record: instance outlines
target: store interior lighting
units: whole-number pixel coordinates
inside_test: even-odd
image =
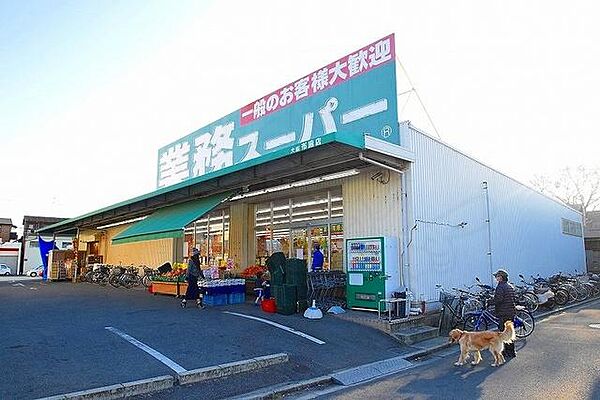
[[[298,203],[293,203],[292,208],[306,207],[308,206],[322,204],[326,204],[328,200],[326,198],[322,199]],[[289,205],[273,207],[273,211],[289,210]],[[257,210],[257,214],[267,213],[272,210],[269,208],[265,208]],[[331,203],[342,201],[342,197],[335,197],[331,198]]]
[[[353,169],[349,170],[343,171],[340,172],[309,179],[290,183],[248,193],[238,195],[231,198],[230,201],[233,201],[245,198],[271,193],[318,183],[331,180],[339,179],[359,174],[360,173],[358,169]]]

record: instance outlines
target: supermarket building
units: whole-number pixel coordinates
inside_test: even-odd
[[[584,269],[585,255],[580,213],[535,191],[398,119],[394,35],[390,35],[331,63],[158,150],[157,190],[41,229],[40,234],[73,235],[79,251],[109,264],[143,264],[156,267],[166,261],[179,262],[198,246],[205,266],[231,266],[235,272],[264,261],[270,254],[280,251],[289,257],[305,258],[310,266],[312,245],[318,242],[323,250],[326,269],[347,271],[349,296],[356,296],[361,306],[374,309],[378,300],[406,287],[419,299],[436,301],[436,283],[451,287],[473,282],[475,275],[491,283],[491,271],[503,266],[512,274],[549,274]],[[381,254],[358,253],[361,244],[381,243]]]

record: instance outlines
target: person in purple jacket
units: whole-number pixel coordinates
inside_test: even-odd
[[[321,271],[323,268],[324,260],[324,256],[320,249],[320,245],[316,242],[313,247],[314,249],[312,256],[312,268],[311,268],[313,272],[317,271]]]

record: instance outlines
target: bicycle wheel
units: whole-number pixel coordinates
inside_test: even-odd
[[[522,302],[525,307],[531,312],[535,312],[538,308],[539,304],[539,300],[536,294],[529,292],[527,292],[522,295]]]
[[[466,316],[464,321],[463,328],[466,331],[484,331],[488,329],[488,325],[487,320],[483,318],[481,314],[471,314]]]
[[[569,302],[573,302],[577,301],[577,295],[578,297],[577,291],[573,286],[569,285],[566,285],[561,288],[564,288],[566,290],[569,296]]]
[[[554,295],[554,300],[555,304],[559,306],[563,306],[567,304],[569,300],[569,295],[567,291],[562,289],[557,289],[554,291],[555,297]]]
[[[119,275],[111,275],[109,278],[109,284],[114,287],[117,288],[120,286],[119,281]]]
[[[121,278],[121,283],[125,288],[130,289],[134,284],[135,277],[130,274],[126,273],[127,274],[124,274],[122,280]]]
[[[98,278],[97,283],[101,285],[102,286],[106,286],[109,280],[109,275],[107,274],[101,274]]]
[[[578,301],[582,301],[586,300],[589,296],[589,292],[587,288],[586,287],[582,285],[577,285],[579,286],[576,286],[577,295],[577,299]]]
[[[599,296],[600,294],[600,285],[589,284],[591,285],[590,287],[592,292],[592,296],[595,297]]]
[[[464,320],[473,313],[478,311],[482,309],[484,307],[483,306],[482,302],[477,299],[473,298],[469,298],[462,303],[462,306],[460,310],[460,317]]]
[[[149,288],[151,286],[152,282],[150,278],[150,275],[144,275],[142,279],[142,283],[144,287]]]
[[[519,338],[524,338],[529,336],[533,331],[535,327],[535,321],[533,315],[529,311],[525,310],[518,310],[513,320],[515,331],[515,335]]]

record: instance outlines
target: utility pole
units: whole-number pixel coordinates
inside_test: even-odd
[[[493,272],[492,255],[491,232],[490,210],[489,195],[488,188],[488,184],[487,180],[482,182],[482,187],[484,191],[486,200],[486,218],[485,222],[487,223],[488,239],[488,249],[487,254],[489,263],[490,275],[490,281],[493,287],[494,283],[492,277]]]

